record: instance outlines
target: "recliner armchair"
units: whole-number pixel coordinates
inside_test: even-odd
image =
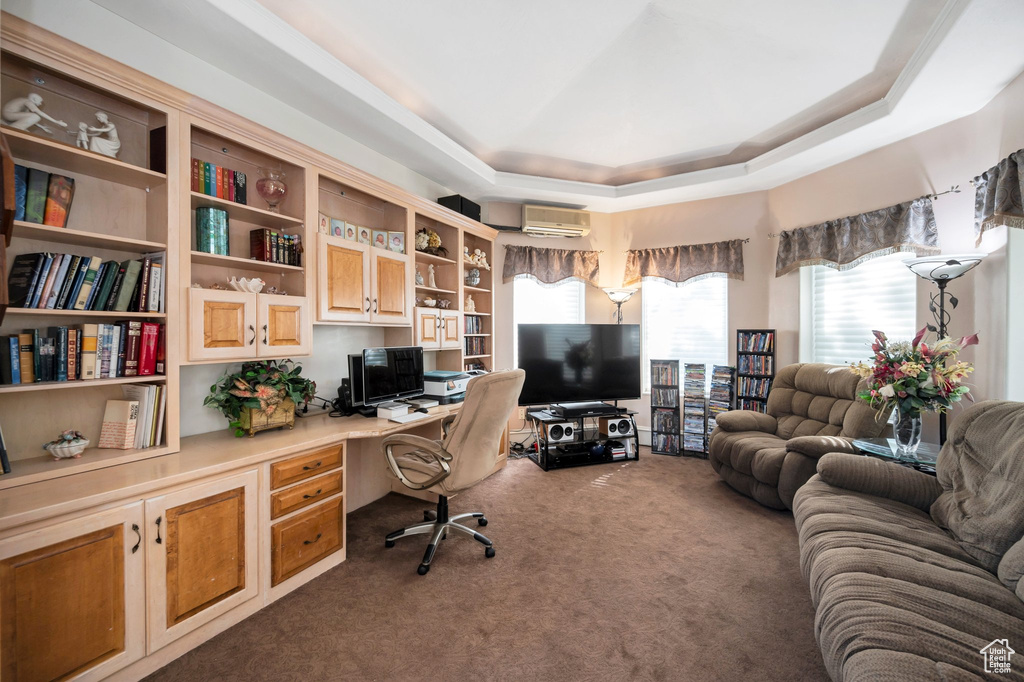
[[[860,378],[838,365],[799,363],[780,369],[768,395],[767,414],[748,410],[731,411],[719,415],[709,443],[709,459],[714,469],[731,487],[769,507],[782,510],[791,509],[796,490],[815,474],[818,458],[830,452],[856,453],[852,439],[879,437],[887,425],[887,414],[879,414],[856,394],[865,388]]]

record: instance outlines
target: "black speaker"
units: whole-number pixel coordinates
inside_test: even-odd
[[[442,197],[437,199],[438,203],[459,213],[479,222],[481,218],[481,206],[459,195]]]
[[[355,413],[355,409],[352,404],[350,383],[350,379],[342,379],[341,383],[338,390],[338,398],[333,402],[332,406],[334,410],[347,416]]]

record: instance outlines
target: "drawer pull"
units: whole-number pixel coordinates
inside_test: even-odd
[[[305,471],[313,470],[318,468],[322,465],[322,461],[318,461],[312,466],[304,466],[303,469]]]
[[[162,544],[163,541],[161,537],[161,533],[162,515],[156,519],[157,532],[158,530],[156,541],[157,544]]]
[[[137,536],[137,541],[131,550],[133,554],[137,552],[141,544],[142,540],[140,529],[138,525],[133,523],[130,529],[135,532]]]
[[[304,541],[304,545],[310,545],[316,543],[322,537],[322,533],[318,533],[315,539],[311,540],[306,540]]]
[[[311,495],[309,494],[305,494],[303,495],[303,499],[309,499],[314,498],[320,495],[322,491],[322,489],[318,489],[315,493]]]

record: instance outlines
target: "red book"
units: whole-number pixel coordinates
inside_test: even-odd
[[[197,159],[193,157],[192,162],[191,190],[195,192],[201,192],[201,181],[202,171],[201,162]]]
[[[221,176],[221,180],[222,184],[220,197],[224,199],[229,199],[229,192],[228,188],[229,180],[232,172],[228,169],[223,169],[223,172]]]
[[[142,325],[139,356],[138,375],[143,376],[154,375],[156,368],[156,361],[159,331],[159,324],[150,322],[143,322]]]
[[[235,190],[234,192],[235,182],[235,171],[231,170],[225,171],[226,178],[225,178],[227,189],[226,198],[234,202]]]
[[[223,198],[223,173],[224,169],[219,166],[215,166],[214,189],[214,195],[218,198]]]
[[[163,376],[165,373],[166,343],[166,336],[165,332],[166,328],[166,324],[159,324],[159,328],[156,358],[156,373]]]

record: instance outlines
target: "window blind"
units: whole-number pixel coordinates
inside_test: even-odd
[[[650,359],[676,359],[684,363],[709,364],[707,376],[710,382],[711,370],[710,365],[728,363],[728,279],[723,275],[694,280],[679,287],[656,279],[645,279],[642,284],[643,328],[643,379],[645,392],[650,392]]]
[[[575,280],[566,280],[553,285],[543,284],[528,276],[517,276],[513,281],[513,319],[516,331],[513,335],[513,351],[515,363],[518,368],[518,324],[558,323],[565,324],[583,323],[585,319],[585,283]]]
[[[835,364],[846,364],[869,359],[871,355],[872,330],[882,330],[889,338],[911,340],[916,332],[916,300],[917,278],[902,262],[912,254],[895,254],[869,260],[847,271],[840,271],[824,266],[812,266],[809,299],[811,309],[811,361]]]

